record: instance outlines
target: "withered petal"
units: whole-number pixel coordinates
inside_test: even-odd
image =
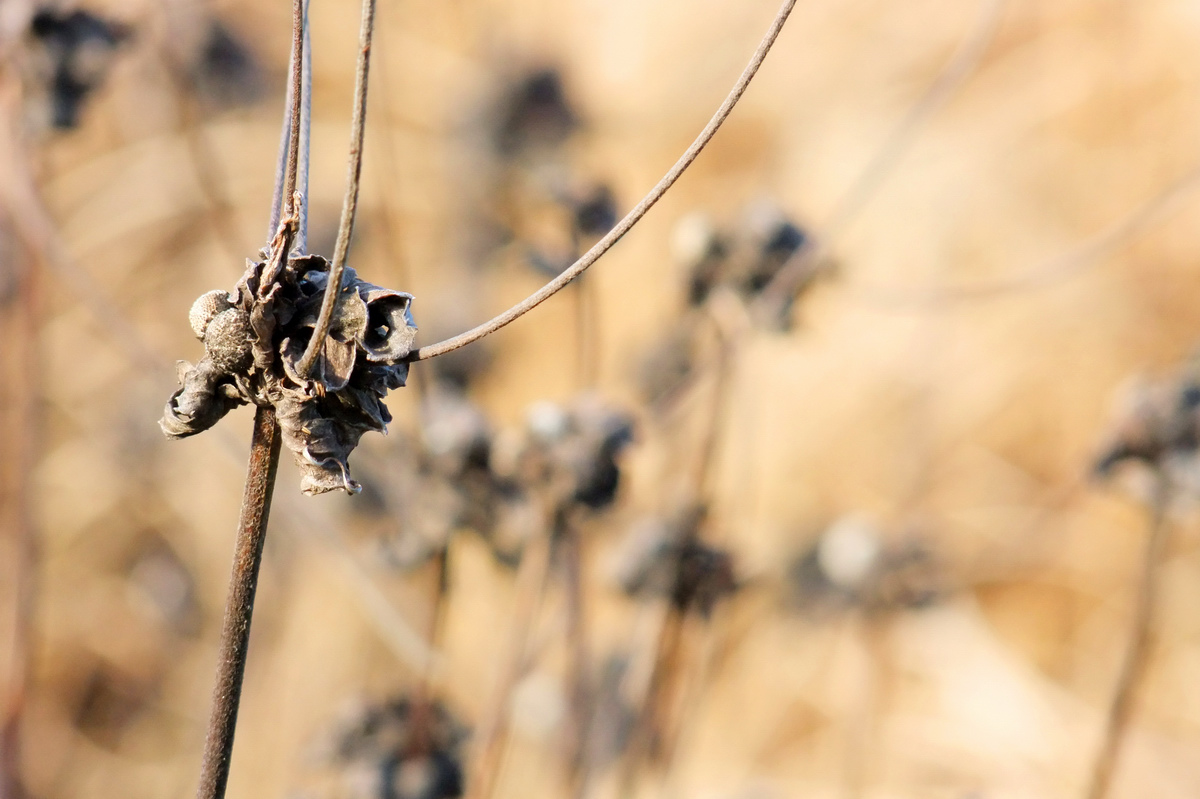
[[[212,427],[232,409],[245,403],[240,397],[230,396],[226,389],[229,385],[228,376],[221,373],[206,358],[184,372],[181,382],[182,387],[174,393],[166,405],[160,427],[169,438],[178,439],[199,433]]]
[[[369,360],[376,363],[396,364],[400,362],[411,352],[418,331],[411,313],[412,295],[377,287],[370,284],[361,283],[358,290],[366,301],[369,317],[362,337],[359,341]]]

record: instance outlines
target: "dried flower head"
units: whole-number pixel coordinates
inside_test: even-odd
[[[779,273],[809,242],[808,235],[774,203],[762,201],[748,207],[737,225],[728,230],[719,229],[703,214],[696,213],[683,217],[675,228],[672,244],[673,257],[684,269],[687,285],[687,301],[692,308],[703,305],[718,286],[728,286],[746,305],[760,301]],[[812,268],[788,294],[775,298],[770,307],[753,315],[755,319],[771,330],[788,330],[791,325],[791,311],[796,299],[809,287],[820,270]]]
[[[854,607],[876,612],[890,610],[925,607],[944,595],[946,588],[940,565],[932,552],[924,542],[911,537],[889,544],[882,533],[872,522],[858,515],[847,515],[830,524],[790,567],[788,576],[793,604],[807,611],[819,613]]]
[[[382,401],[388,390],[404,386],[408,371],[407,357],[417,335],[410,308],[413,296],[361,281],[352,269],[346,268],[331,328],[310,375],[301,375],[297,366],[313,334],[328,280],[329,262],[319,255],[293,257],[275,280],[267,277],[268,262],[251,262],[232,293],[208,292],[197,300],[188,316],[194,332],[204,342],[205,356],[195,365],[179,361],[180,389],[169,399],[160,426],[170,438],[183,438],[210,428],[232,408],[245,403],[274,407],[286,444],[302,473],[301,489],[310,495],[340,489],[353,493],[361,488],[350,476],[348,458],[365,431],[385,431],[391,417]]]
[[[551,507],[561,510],[573,505],[599,511],[613,503],[620,480],[619,454],[633,441],[634,424],[631,417],[590,396],[585,396],[566,407],[549,402],[537,403],[528,410],[526,435],[516,458],[513,477],[526,491],[546,497]]]
[[[401,696],[360,710],[337,730],[333,758],[341,765],[355,799],[453,799],[462,795],[464,782],[460,751],[467,731],[441,703]]]
[[[1140,381],[1125,390],[1115,422],[1094,465],[1094,474],[1107,477],[1119,464],[1135,461],[1153,469],[1165,470],[1177,483],[1195,485],[1200,445],[1200,358],[1193,358],[1175,374],[1155,382]]]
[[[555,148],[561,145],[577,127],[578,119],[567,99],[561,77],[555,69],[541,69],[528,74],[515,82],[505,91],[496,111],[492,139],[497,152],[505,157],[514,157],[538,150]]]
[[[213,18],[207,21],[207,29],[188,65],[188,76],[197,95],[213,106],[219,108],[235,107],[255,102],[264,94],[265,76],[252,48],[231,29],[218,19]]]
[[[86,97],[101,84],[119,45],[131,35],[127,27],[82,10],[66,12],[51,8],[42,8],[33,15],[29,31],[34,46],[32,53],[36,80],[43,85],[50,110],[50,122],[57,129],[72,129],[78,125],[81,108]]]
[[[656,596],[668,598],[679,612],[696,612],[705,617],[709,617],[720,600],[734,593],[739,587],[734,572],[732,555],[727,551],[707,545],[699,538],[706,516],[705,507],[691,504],[667,519],[655,518],[644,520],[631,531],[617,568],[617,576],[624,592],[631,596]]]

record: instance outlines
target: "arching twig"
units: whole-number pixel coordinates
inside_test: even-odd
[[[500,329],[536,307],[562,289],[591,266],[633,227],[674,184],[714,136],[743,95],[772,47],[797,0],[784,0],[769,28],[735,85],[702,131],[667,173],[625,217],[590,249],[557,277],[521,302],[487,322],[457,336],[435,344],[419,348],[409,356],[409,361],[419,361],[447,353],[472,343]]]
[[[890,287],[861,285],[852,287],[854,298],[886,310],[909,311],[935,310],[978,301],[985,301],[1018,295],[1024,292],[1049,287],[1079,274],[1101,262],[1102,258],[1139,235],[1150,225],[1175,209],[1183,199],[1200,187],[1200,166],[1195,166],[1141,205],[1066,252],[1013,276],[961,286]]]
[[[302,377],[309,374],[324,344],[341,290],[342,276],[353,230],[359,192],[366,111],[370,55],[375,13],[375,0],[363,0],[352,124],[347,183],[332,263],[318,319],[313,334],[297,367],[298,372]]]

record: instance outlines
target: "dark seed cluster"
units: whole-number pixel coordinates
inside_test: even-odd
[[[619,571],[618,578],[625,593],[634,597],[654,596],[667,598],[679,612],[697,612],[704,617],[710,616],[720,600],[732,595],[739,587],[734,572],[732,555],[728,551],[705,544],[700,535],[706,516],[705,508],[692,504],[668,519],[655,518],[644,521],[631,532]]]
[[[455,719],[442,703],[406,696],[367,706],[342,725],[335,737],[333,758],[342,771],[354,799],[454,799],[462,795],[464,785],[461,749],[467,733],[465,727]]]
[[[286,444],[302,473],[301,490],[310,495],[341,489],[354,494],[361,488],[350,476],[348,458],[366,431],[384,432],[391,417],[382,400],[388,391],[406,385],[409,355],[417,332],[411,314],[412,295],[363,282],[347,267],[328,334],[310,375],[300,375],[298,365],[313,334],[328,281],[329,262],[319,255],[294,256],[275,280],[265,273],[269,262],[251,262],[233,292],[213,291],[199,297],[188,316],[195,334],[204,343],[205,355],[197,364],[179,362],[180,389],[169,399],[160,425],[169,438],[184,438],[210,428],[235,406],[246,404],[274,407]]]
[[[31,60],[36,80],[49,107],[50,124],[55,128],[62,130],[77,128],[84,101],[102,83],[117,49],[132,33],[127,27],[83,10],[64,11],[51,8],[43,8],[34,14],[30,24]]]
[[[871,613],[928,607],[947,593],[942,565],[925,542],[911,535],[891,542],[869,521],[851,514],[833,522],[793,561],[788,573],[790,601],[793,606],[807,613],[819,615],[849,608],[858,608]]]
[[[1175,478],[1186,478],[1195,472],[1197,451],[1200,446],[1200,357],[1194,357],[1175,374],[1154,382],[1144,382],[1130,389],[1093,467],[1095,475],[1102,477],[1107,476],[1122,463],[1135,462],[1157,469],[1165,469]]]
[[[441,382],[431,389],[424,404],[421,434],[414,451],[418,460],[410,490],[414,501],[421,501],[422,513],[403,517],[399,534],[386,541],[388,559],[402,568],[416,567],[444,548],[455,531],[471,531],[482,537],[500,562],[514,566],[530,534],[578,510],[588,512],[603,510],[614,502],[621,479],[619,456],[633,438],[632,418],[593,397],[583,397],[566,406],[540,402],[530,409],[525,429],[511,434],[496,434],[482,412],[458,389]]]

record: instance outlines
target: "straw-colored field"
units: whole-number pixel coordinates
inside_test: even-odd
[[[667,197],[574,288],[478,345],[491,359],[468,391],[498,432],[495,458],[541,400],[568,404],[586,387],[637,420],[615,504],[581,520],[584,682],[599,693],[605,664],[621,656],[646,675],[668,617],[661,602],[625,597],[613,575],[629,530],[694,498],[706,437],[715,430],[703,540],[730,550],[741,587],[707,619],[689,615],[670,663],[664,753],[637,771],[617,751],[583,769],[575,795],[617,797],[630,770],[632,796],[691,798],[1065,799],[1084,796],[1127,642],[1149,521],[1150,473],[1130,467],[1105,483],[1088,479],[1127,380],[1170,373],[1195,347],[1200,316],[1200,6],[1175,0],[800,0],[770,58],[727,124]],[[199,765],[253,412],[243,407],[199,437],[168,442],[156,424],[175,385],[173,361],[202,356],[185,320],[196,295],[233,285],[266,240],[290,38],[287,1],[80,0],[132,29],[72,132],[47,130],[32,80],[0,66],[0,421],[1,425],[0,679],[12,680],[12,611],[19,586],[33,586],[31,675],[20,725],[22,781],[35,799],[159,799],[192,795]],[[350,263],[366,281],[411,292],[422,344],[459,332],[512,305],[546,279],[527,264],[530,248],[561,257],[571,242],[545,185],[610,185],[622,214],[673,164],[730,88],[777,9],[774,1],[379,0],[359,221]],[[430,417],[417,400],[433,386],[433,363],[416,363],[409,387],[390,394],[391,435],[367,435],[352,461],[363,495],[306,497],[285,450],[272,510],[229,788],[230,797],[381,797],[330,757],[331,739],[353,708],[420,690],[436,582],[434,566],[398,569],[388,545],[432,524],[438,498],[412,485],[411,455]],[[771,204],[826,248],[826,272],[797,302],[790,333],[759,329],[729,291],[709,302],[733,342],[725,359],[706,337],[694,375],[664,411],[647,406],[636,383],[648,354],[677,327],[686,302],[678,223],[694,211],[735,232]],[[1140,799],[1195,796],[1200,788],[1200,560],[1194,512],[1183,489],[1174,492],[1150,643],[1110,796]],[[471,532],[450,540],[449,579],[428,687],[473,734],[461,747],[468,787],[510,648],[517,580]],[[578,664],[563,562],[555,558],[501,722],[510,729],[493,797],[568,797],[563,760]],[[312,0],[313,100],[309,248],[330,255],[343,191],[359,12],[351,0]],[[851,545],[924,552],[899,591],[932,592],[931,601],[820,602],[792,565],[839,519]],[[508,163],[488,144],[506,88],[539,68],[556,68],[579,125],[562,143]],[[238,106],[204,104],[171,77],[170,63],[191,63],[213,13],[246,45],[260,68],[258,98]],[[34,556],[20,556],[22,530],[37,537]],[[19,523],[19,495],[30,498],[31,523]],[[32,295],[17,276],[38,275]]]

